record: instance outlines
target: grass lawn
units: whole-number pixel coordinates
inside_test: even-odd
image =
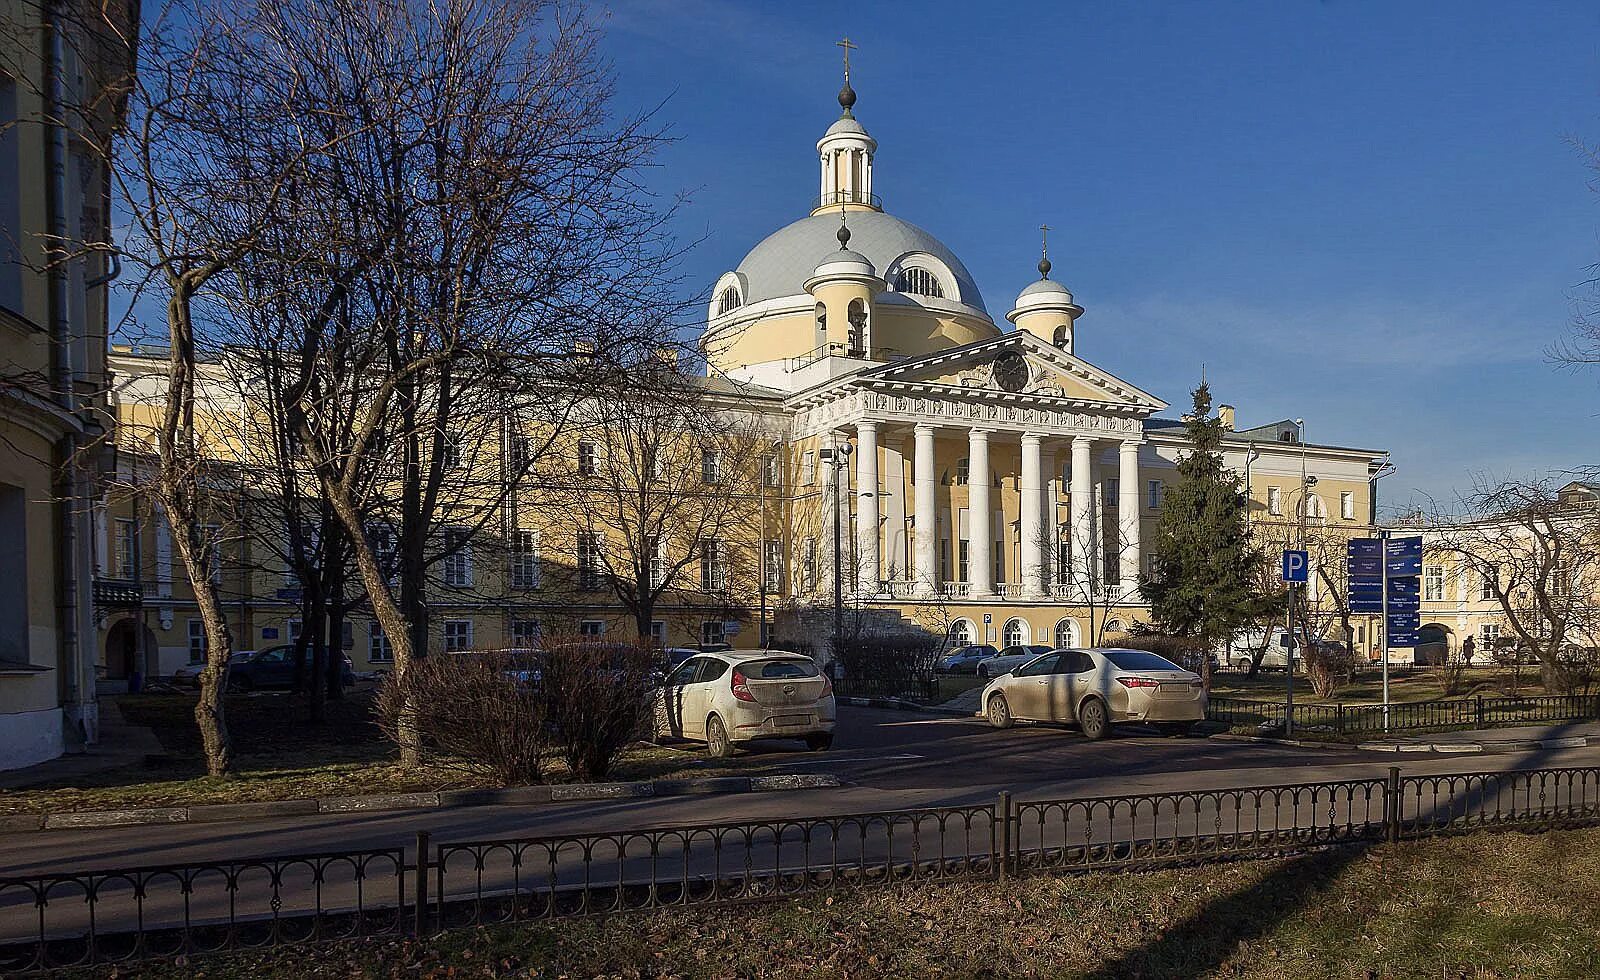
[[[1275,701],[1283,700],[1286,685],[1283,671],[1262,672],[1253,677],[1227,670],[1214,672],[1211,692],[1213,696]],[[1294,690],[1297,703],[1341,702],[1350,703],[1382,703],[1382,676],[1378,671],[1363,671],[1337,690],[1332,698],[1322,699],[1314,694],[1308,681],[1301,675],[1296,677]],[[1444,697],[1431,669],[1426,668],[1391,669],[1390,700],[1397,702],[1437,700]],[[1509,673],[1501,668],[1470,669],[1458,697],[1478,695],[1498,697],[1506,696]],[[1517,691],[1519,696],[1541,696],[1546,693],[1540,684],[1537,670],[1524,669]]]
[[[193,694],[143,694],[118,697],[118,706],[128,723],[152,728],[166,754],[140,768],[114,769],[72,778],[71,782],[0,791],[0,814],[250,802],[319,797],[436,791],[493,786],[491,775],[470,767],[450,766],[401,767],[396,753],[372,721],[370,692],[357,692],[328,705],[323,722],[313,725],[305,699],[284,694],[263,694],[228,698],[227,718],[238,762],[238,774],[230,779],[206,777],[199,735],[193,719]],[[686,744],[678,748],[641,745],[627,751],[610,780],[627,780],[731,774],[748,765],[745,757],[709,762],[697,746]],[[563,781],[558,763],[548,781]]]
[[[141,977],[628,977],[720,978],[1063,977],[1436,978],[1591,978],[1600,974],[1600,830],[1533,835],[1493,834],[1153,872],[1028,878],[1015,883],[974,882],[837,893],[759,905],[627,915],[450,933],[423,943],[392,939],[200,958],[116,973]]]

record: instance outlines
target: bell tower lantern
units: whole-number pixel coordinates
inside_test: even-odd
[[[850,84],[849,53],[856,46],[846,38],[837,43],[844,49],[845,69],[843,86],[838,95],[842,115],[817,143],[820,166],[820,194],[812,211],[814,215],[837,209],[882,211],[881,203],[873,191],[873,159],[877,144],[852,114],[857,95]]]

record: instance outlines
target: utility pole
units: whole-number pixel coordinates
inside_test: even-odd
[[[837,660],[843,633],[843,587],[842,534],[843,514],[840,485],[842,481],[848,479],[848,460],[853,448],[846,442],[835,448],[830,464],[835,467],[833,483],[834,505],[833,536],[833,656]]]

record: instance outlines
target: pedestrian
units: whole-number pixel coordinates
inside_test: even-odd
[[[1470,666],[1475,652],[1475,638],[1470,635],[1465,638],[1461,648],[1461,654],[1463,663]]]

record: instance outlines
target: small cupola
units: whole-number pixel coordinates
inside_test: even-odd
[[[839,248],[824,256],[803,286],[816,300],[816,347],[851,354],[864,354],[871,344],[870,329],[873,298],[886,287],[869,258],[848,248],[851,233],[842,211],[840,228],[837,233]]]
[[[1075,301],[1069,290],[1049,277],[1052,266],[1047,256],[1047,241],[1038,265],[1040,277],[1022,290],[1013,309],[1005,315],[1019,330],[1030,333],[1068,353],[1072,353],[1075,320],[1085,312]],[[1047,234],[1047,226],[1041,229]]]
[[[877,144],[854,116],[853,109],[858,97],[850,84],[849,51],[855,47],[846,37],[840,44],[845,50],[844,83],[837,97],[842,113],[816,145],[820,160],[820,194],[812,210],[813,215],[824,213],[835,208],[882,211],[881,203],[873,191],[873,158]]]

